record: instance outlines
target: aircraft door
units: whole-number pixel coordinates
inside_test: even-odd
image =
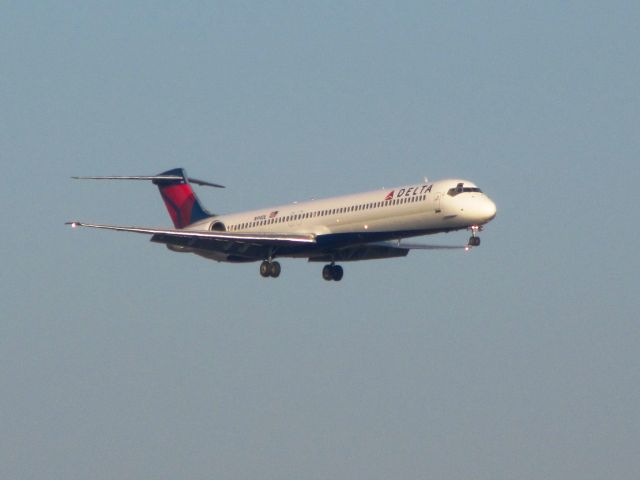
[[[441,207],[442,195],[444,195],[440,192],[436,192],[435,194],[434,201],[434,210],[435,214],[440,214],[441,212]]]

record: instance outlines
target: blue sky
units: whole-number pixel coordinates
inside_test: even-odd
[[[319,478],[633,479],[640,469],[640,389],[637,218],[640,141],[640,67],[637,29],[640,7],[634,2],[304,2],[8,2],[0,14],[0,153],[4,172],[0,344],[0,474],[4,478]],[[471,252],[414,252],[404,259],[346,264],[342,283],[322,282],[319,265],[285,260],[279,280],[260,279],[256,265],[217,264],[194,256],[174,254],[140,236],[96,231],[71,231],[62,224],[71,219],[130,225],[171,225],[156,189],[142,183],[72,182],[70,175],[153,174],[181,165],[193,176],[228,185],[227,190],[197,189],[201,200],[213,211],[226,212],[451,176],[472,179],[498,203],[498,215],[483,234],[483,246]],[[457,232],[436,240],[463,243],[467,234]]]

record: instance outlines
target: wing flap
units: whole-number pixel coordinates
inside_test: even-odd
[[[338,261],[342,262],[379,259],[402,257],[406,256],[410,250],[393,246],[373,244],[363,244],[338,248],[329,249],[309,256],[308,262],[331,262]]]

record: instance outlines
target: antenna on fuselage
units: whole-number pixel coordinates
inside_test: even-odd
[[[428,183],[429,181],[428,177],[426,176],[424,176],[423,179],[424,179],[424,183]]]

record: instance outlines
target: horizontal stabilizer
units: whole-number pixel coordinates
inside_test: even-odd
[[[90,180],[144,180],[157,182],[166,181],[182,181],[184,178],[180,175],[167,175],[159,174],[161,175],[145,176],[72,176],[73,179]],[[220,188],[225,188],[225,186],[189,177],[187,180],[191,183],[199,185]]]

